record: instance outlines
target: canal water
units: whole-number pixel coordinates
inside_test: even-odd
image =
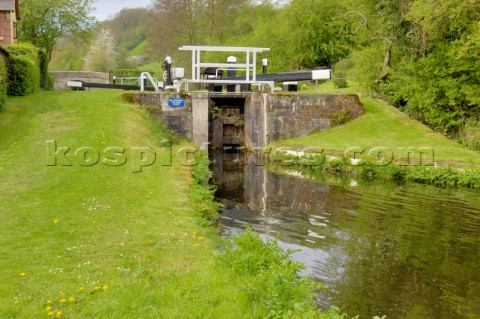
[[[215,162],[213,167],[218,187],[217,200],[223,204],[221,222],[224,236],[237,233],[250,226],[265,238],[277,238],[283,248],[298,250],[293,257],[308,266],[304,273],[323,283],[328,288],[318,296],[318,305],[324,309],[334,304],[352,315],[357,314],[364,318],[386,315],[388,319],[403,318],[453,319],[458,318],[480,318],[480,191],[454,188],[444,189],[426,185],[377,182],[367,183],[340,177],[313,176],[305,171],[299,172],[284,168],[281,174],[274,173],[250,158],[241,166],[235,154],[226,154],[224,160]]]

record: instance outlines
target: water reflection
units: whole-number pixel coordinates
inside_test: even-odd
[[[214,169],[220,187],[217,197],[224,205],[222,212],[222,232],[226,235],[240,231],[249,225],[265,236],[278,236],[281,246],[301,250],[293,256],[308,266],[305,273],[320,280],[331,289],[319,295],[320,306],[339,305],[352,314],[361,314],[363,318],[386,314],[390,318],[480,318],[480,224],[479,191],[460,189],[444,189],[414,184],[402,185],[376,184],[356,186],[359,182],[347,181],[340,183],[316,183],[304,178],[276,174],[268,171],[243,155],[231,156],[239,165],[236,169],[217,160],[217,165]]]

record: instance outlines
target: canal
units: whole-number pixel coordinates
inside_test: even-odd
[[[275,173],[245,155],[223,153],[214,155],[213,169],[218,187],[217,200],[223,204],[221,219],[221,230],[224,236],[237,233],[250,226],[264,237],[277,238],[282,248],[298,250],[292,256],[307,266],[304,273],[323,283],[327,288],[318,295],[318,305],[323,308],[335,305],[352,315],[357,314],[364,318],[386,315],[388,319],[405,318],[480,318],[480,191],[455,188],[439,188],[427,185],[356,181],[340,176],[314,176],[305,171],[299,172],[285,168],[282,173]]]

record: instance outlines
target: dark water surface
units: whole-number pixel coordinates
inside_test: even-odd
[[[301,250],[293,256],[307,265],[304,273],[325,284],[329,289],[319,295],[320,307],[339,306],[350,314],[359,314],[363,318],[370,318],[374,315],[387,315],[389,319],[402,318],[480,318],[480,191],[454,188],[445,189],[415,184],[398,185],[386,183],[373,183],[364,185],[352,180],[328,182],[313,182],[301,174],[291,171],[281,175],[267,171],[264,167],[253,165],[237,167],[223,163],[213,166],[219,188],[217,194],[218,200],[224,204],[221,221],[223,235],[240,232],[249,225],[264,236],[278,237],[281,247]]]

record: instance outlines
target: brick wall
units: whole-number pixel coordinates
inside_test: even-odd
[[[11,19],[14,15],[9,12],[4,11],[0,11],[0,45],[8,45],[13,43],[12,31],[13,25],[12,27],[13,22]]]

